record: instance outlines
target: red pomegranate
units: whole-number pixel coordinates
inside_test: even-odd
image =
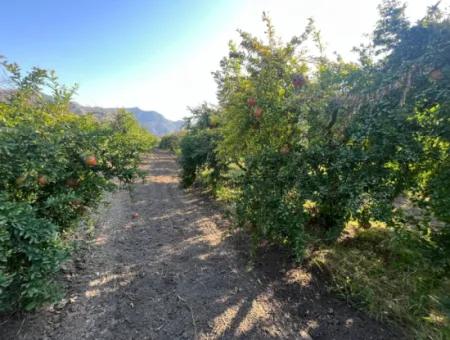
[[[444,76],[443,72],[439,69],[435,69],[431,71],[429,75],[430,75],[430,77],[434,80],[441,80],[445,77]]]
[[[38,181],[39,186],[43,187],[47,185],[48,184],[48,180],[45,175],[41,175],[39,176],[37,181]]]
[[[302,88],[305,85],[306,81],[305,77],[301,74],[294,74],[292,78],[292,82],[294,87],[298,89]]]
[[[255,98],[253,97],[251,97],[247,99],[247,105],[250,107],[254,107],[256,104],[257,103]]]
[[[93,155],[88,155],[90,156],[86,156],[84,160],[86,165],[90,167],[93,167],[97,165],[97,160],[95,156]]]
[[[255,112],[254,110],[254,114],[255,118],[259,120],[262,117],[263,111],[261,107],[256,107]]]

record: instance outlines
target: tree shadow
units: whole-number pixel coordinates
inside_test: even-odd
[[[268,246],[260,249],[252,265],[248,249],[249,239],[239,231],[229,232],[229,221],[223,218],[220,207],[203,196],[182,191],[177,180],[177,169],[172,155],[158,150],[143,165],[151,168],[144,184],[136,184],[130,194],[122,192],[115,195],[90,252],[85,255],[82,268],[68,269],[68,303],[59,309],[45,310],[30,314],[14,316],[3,324],[5,339],[13,338],[32,339],[44,338],[57,339],[240,339],[307,339],[309,335],[316,339],[400,339],[400,333],[371,319],[329,295],[319,277],[295,265],[287,250]]]

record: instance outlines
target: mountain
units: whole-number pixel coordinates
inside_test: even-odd
[[[140,124],[154,134],[160,136],[181,130],[182,126],[184,122],[180,120],[176,121],[173,121],[166,118],[161,114],[155,111],[148,111],[142,110],[137,107],[125,108],[125,110],[133,113]],[[71,102],[71,111],[75,113],[82,114],[91,113],[98,118],[103,119],[115,113],[119,108],[109,108],[95,107],[83,106],[75,102]]]
[[[124,109],[132,113],[133,113],[141,125],[157,136],[161,136],[170,133],[180,131],[184,123],[182,120],[173,121],[166,118],[161,114],[155,111],[145,111],[137,107],[133,107]],[[77,114],[84,114],[91,113],[99,119],[106,119],[114,114],[119,108],[108,108],[84,106],[79,104],[76,102],[70,102],[70,110]],[[14,91],[0,88],[0,102],[6,101],[10,94]],[[51,97],[44,95],[45,98],[51,99]]]
[[[170,133],[180,131],[185,121],[177,120],[179,121],[174,121],[167,119],[161,114],[155,111],[145,111],[135,107],[132,108],[127,108],[126,110],[134,114],[136,118],[141,124],[143,126],[156,135],[161,136]]]

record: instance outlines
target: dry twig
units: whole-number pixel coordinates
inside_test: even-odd
[[[186,305],[190,311],[191,312],[192,322],[194,330],[194,340],[198,339],[197,332],[196,322],[194,316],[194,314],[192,308],[188,302],[183,298],[179,295],[177,295],[177,298],[186,304]]]

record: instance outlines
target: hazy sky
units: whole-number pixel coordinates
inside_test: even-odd
[[[308,17],[313,17],[321,31],[329,52],[337,51],[345,57],[351,58],[350,49],[362,41],[364,33],[371,32],[377,19],[377,5],[381,0],[186,0],[80,0],[76,1],[62,0],[0,0],[0,54],[20,64],[26,69],[34,65],[55,70],[64,84],[79,83],[79,89],[75,100],[85,105],[95,105],[107,107],[126,107],[137,106],[143,109],[159,111],[168,118],[179,119],[187,115],[187,106],[194,106],[204,101],[214,102],[216,89],[211,73],[219,68],[219,61],[227,52],[227,44],[230,39],[237,40],[236,29],[240,28],[260,36],[264,30],[261,20],[262,11],[268,11],[279,35],[287,39],[302,32]],[[407,15],[415,20],[422,16],[429,5],[433,4],[438,0],[408,0]],[[448,8],[450,0],[442,0],[443,7]]]

